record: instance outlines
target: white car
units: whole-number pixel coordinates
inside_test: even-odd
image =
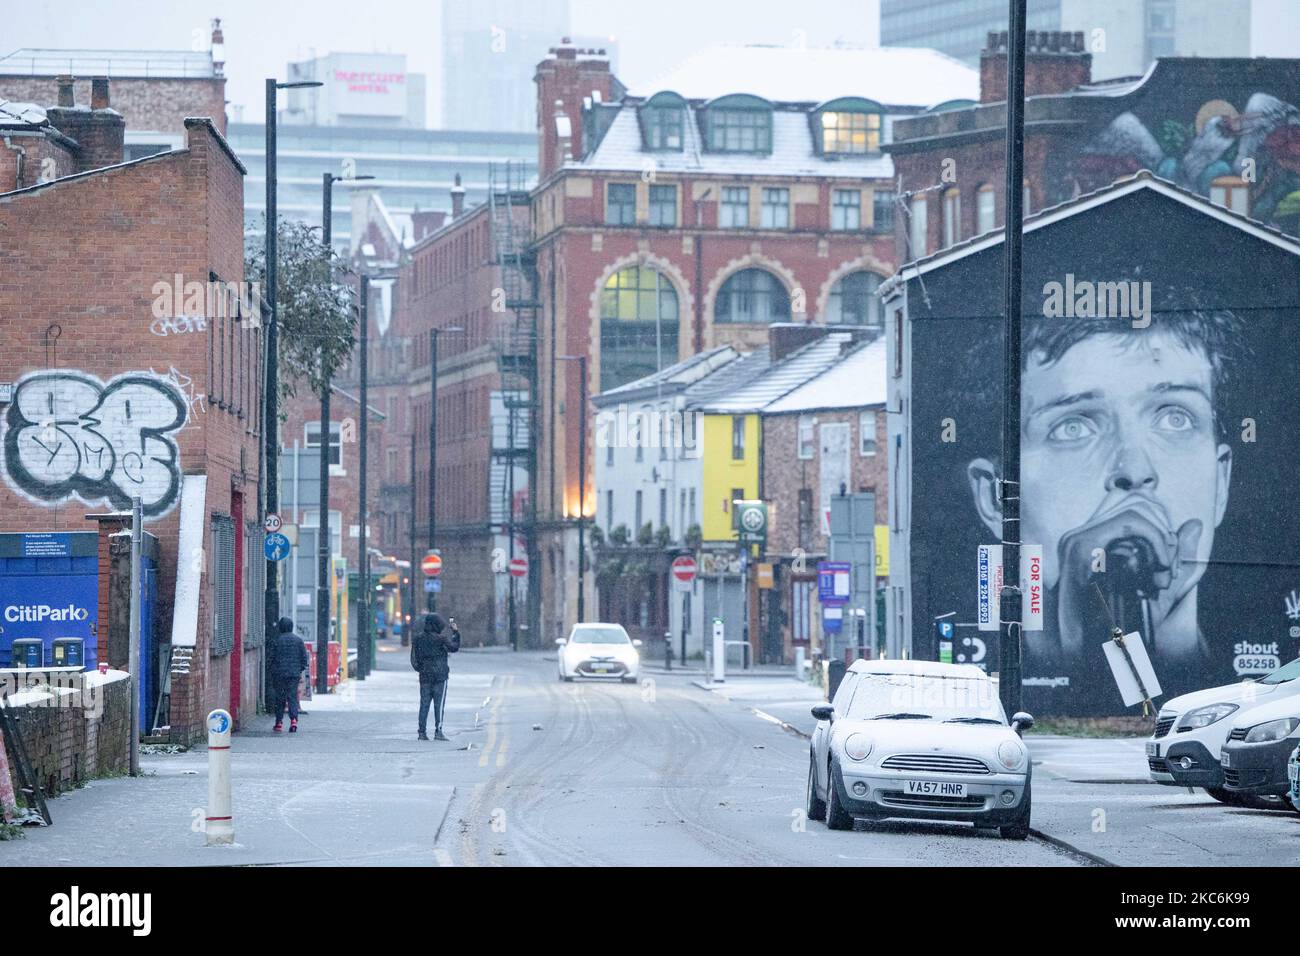
[[[851,830],[855,818],[879,819],[890,817],[973,822],[977,827],[998,828],[1004,838],[1024,840],[1030,833],[1032,760],[1019,734],[1034,724],[1031,716],[1019,712],[1009,724],[992,682],[978,667],[911,660],[859,660],[849,667],[831,703],[812,708],[818,723],[811,739],[806,812],[811,819],[824,820],[830,829]]]
[[[630,639],[624,628],[617,623],[580,623],[573,628],[568,639],[558,639],[558,674],[561,681],[571,681],[576,677],[595,677],[618,678],[625,682],[634,683],[638,680],[640,661],[639,648],[643,642]]]
[[[1231,805],[1256,804],[1244,794],[1227,790],[1220,761],[1222,751],[1234,722],[1248,709],[1300,694],[1300,660],[1295,660],[1256,680],[1247,680],[1180,696],[1165,703],[1160,709],[1154,734],[1145,745],[1151,779],[1159,783],[1182,787],[1201,787],[1214,799]]]

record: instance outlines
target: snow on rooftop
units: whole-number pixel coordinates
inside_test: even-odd
[[[36,104],[6,100],[0,102],[0,125],[42,125],[46,123],[47,117],[45,110]]]
[[[886,341],[881,337],[854,351],[802,385],[774,402],[764,410],[771,414],[845,408],[867,407],[886,404]]]
[[[634,84],[629,90],[630,95],[643,98],[669,89],[689,99],[707,100],[728,94],[747,93],[776,102],[822,102],[845,96],[861,96],[887,105],[928,107],[952,99],[979,99],[979,71],[938,51],[922,48],[896,47],[861,48],[843,47],[824,48],[719,44],[704,49],[649,82]]]

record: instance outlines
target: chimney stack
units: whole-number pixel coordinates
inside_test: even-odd
[[[224,36],[222,31],[220,18],[212,19],[211,45],[211,55],[213,63],[214,73],[219,76],[223,75],[225,58],[224,51]]]
[[[463,215],[464,209],[465,190],[461,183],[461,176],[458,172],[454,178],[454,184],[450,191],[452,204],[451,219],[454,220],[458,219]]]
[[[125,121],[121,114],[110,107],[109,77],[93,77],[91,81],[91,109],[76,107],[73,92],[73,78],[69,76],[58,76],[59,105],[46,111],[48,123],[79,144],[75,154],[77,171],[82,172],[122,163],[124,156]]]
[[[828,332],[827,326],[808,323],[773,323],[768,328],[769,358],[774,363],[803,347],[824,337]]]
[[[75,104],[74,81],[74,77],[70,75],[60,75],[56,77],[57,91],[57,106],[61,108],[72,108]]]
[[[1028,30],[1026,34],[1025,59],[1025,97],[1064,93],[1091,82],[1091,54],[1086,51],[1083,32]],[[1006,101],[1009,32],[990,32],[980,59],[980,103],[986,103]]]
[[[109,77],[104,76],[92,78],[91,105],[92,110],[106,109],[110,107]]]
[[[602,49],[576,48],[566,36],[560,45],[551,49],[548,58],[539,63],[536,70],[539,165],[538,178],[543,180],[568,160],[585,155],[583,127],[583,101],[588,97],[593,104],[609,102],[613,94],[613,80],[606,51]]]

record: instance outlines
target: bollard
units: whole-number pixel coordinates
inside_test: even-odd
[[[215,708],[208,716],[208,752],[209,792],[205,831],[207,845],[230,844],[234,842],[230,769],[231,717],[227,711]]]
[[[673,651],[672,652],[671,632],[665,632],[665,668],[668,672],[672,670]]]
[[[805,680],[805,648],[798,645],[795,649],[795,664],[796,678],[800,680]]]
[[[725,662],[726,656],[724,622],[719,618],[714,618],[712,624],[712,682],[725,683]]]

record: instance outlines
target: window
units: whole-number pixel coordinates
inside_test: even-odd
[[[1249,215],[1249,188],[1246,181],[1236,176],[1221,176],[1212,180],[1209,193],[1210,202],[1243,215]]]
[[[683,535],[688,526],[687,520],[686,503],[686,492],[683,488],[680,492],[679,519],[679,529]]]
[[[667,495],[668,493],[666,488],[660,488],[659,495],[659,526],[666,526],[668,523],[668,512]]]
[[[650,185],[649,190],[649,221],[651,226],[666,227],[675,227],[677,223],[677,189],[675,185]]]
[[[880,277],[871,272],[859,271],[843,277],[836,283],[828,297],[825,323],[883,328],[881,304],[876,292],[880,284]]]
[[[945,247],[949,247],[957,243],[960,238],[960,191],[954,186],[946,190],[943,195],[943,238]]]
[[[385,474],[386,480],[393,481],[397,470],[397,450],[392,448],[386,450]]]
[[[634,541],[643,524],[643,493],[640,489],[635,492],[635,521],[632,533]]]
[[[733,488],[728,503],[728,508],[723,510],[729,510],[733,502],[738,501],[745,500],[745,493],[743,488]]]
[[[814,434],[816,421],[812,415],[800,415],[797,424],[797,457],[802,460],[810,460],[814,458],[815,440]]]
[[[889,232],[893,231],[895,194],[891,191],[878,189],[873,192],[873,229],[878,232]]]
[[[673,364],[678,360],[678,296],[671,283],[660,273],[648,267],[631,266],[615,273],[607,280],[601,295],[601,332],[600,387],[602,391],[630,382]]]
[[[1030,187],[1027,181],[1025,181],[1022,190],[1022,218],[1029,216],[1032,210],[1032,196]]]
[[[771,109],[755,98],[744,97],[756,104],[751,108],[731,108],[712,106],[706,111],[707,147],[710,151],[733,152],[770,153],[772,118]]]
[[[761,269],[747,269],[736,273],[729,277],[719,290],[715,304],[715,323],[757,323],[768,324],[778,321],[788,321],[791,317],[789,296],[783,285],[772,274]]]
[[[692,524],[695,523],[696,515],[696,490],[693,486],[689,491],[689,501],[688,522]]]
[[[903,313],[902,309],[897,309],[894,314],[895,324],[895,348],[894,377],[901,377],[903,370],[903,347],[904,328]]]
[[[877,415],[875,411],[862,411],[859,415],[859,444],[860,456],[865,457],[876,455],[876,439]]]
[[[719,227],[724,228],[747,228],[749,224],[749,191],[747,187],[723,187]]]
[[[647,105],[642,112],[646,148],[650,150],[670,150],[679,151],[683,149],[684,111],[681,105]]]
[[[927,254],[927,199],[923,196],[917,196],[912,198],[910,205],[909,254],[910,258],[915,259],[921,258]]]
[[[766,187],[762,189],[761,222],[761,227],[767,229],[783,229],[789,227],[789,188],[774,188]]]
[[[831,216],[831,226],[832,230],[851,231],[860,229],[861,215],[861,194],[859,190],[846,190],[838,189],[833,192]]]
[[[976,198],[977,202],[977,218],[976,231],[978,235],[993,231],[996,227],[996,201],[994,187],[988,184],[984,184],[979,187]]]
[[[341,424],[337,422],[331,422],[328,456],[332,474],[334,468],[341,468],[342,464],[341,457]],[[304,445],[308,448],[320,448],[320,422],[306,422],[304,433]]]
[[[612,467],[614,464],[614,444],[611,442],[606,449],[606,465]]]
[[[609,225],[634,225],[636,208],[636,188],[634,184],[616,183],[610,183],[607,187],[607,194],[605,222]]]
[[[826,111],[821,114],[822,148],[824,153],[859,154],[879,151],[881,118],[879,113],[847,112]]]
[[[606,490],[606,525],[607,531],[612,531],[614,524],[614,494],[612,490]]]

